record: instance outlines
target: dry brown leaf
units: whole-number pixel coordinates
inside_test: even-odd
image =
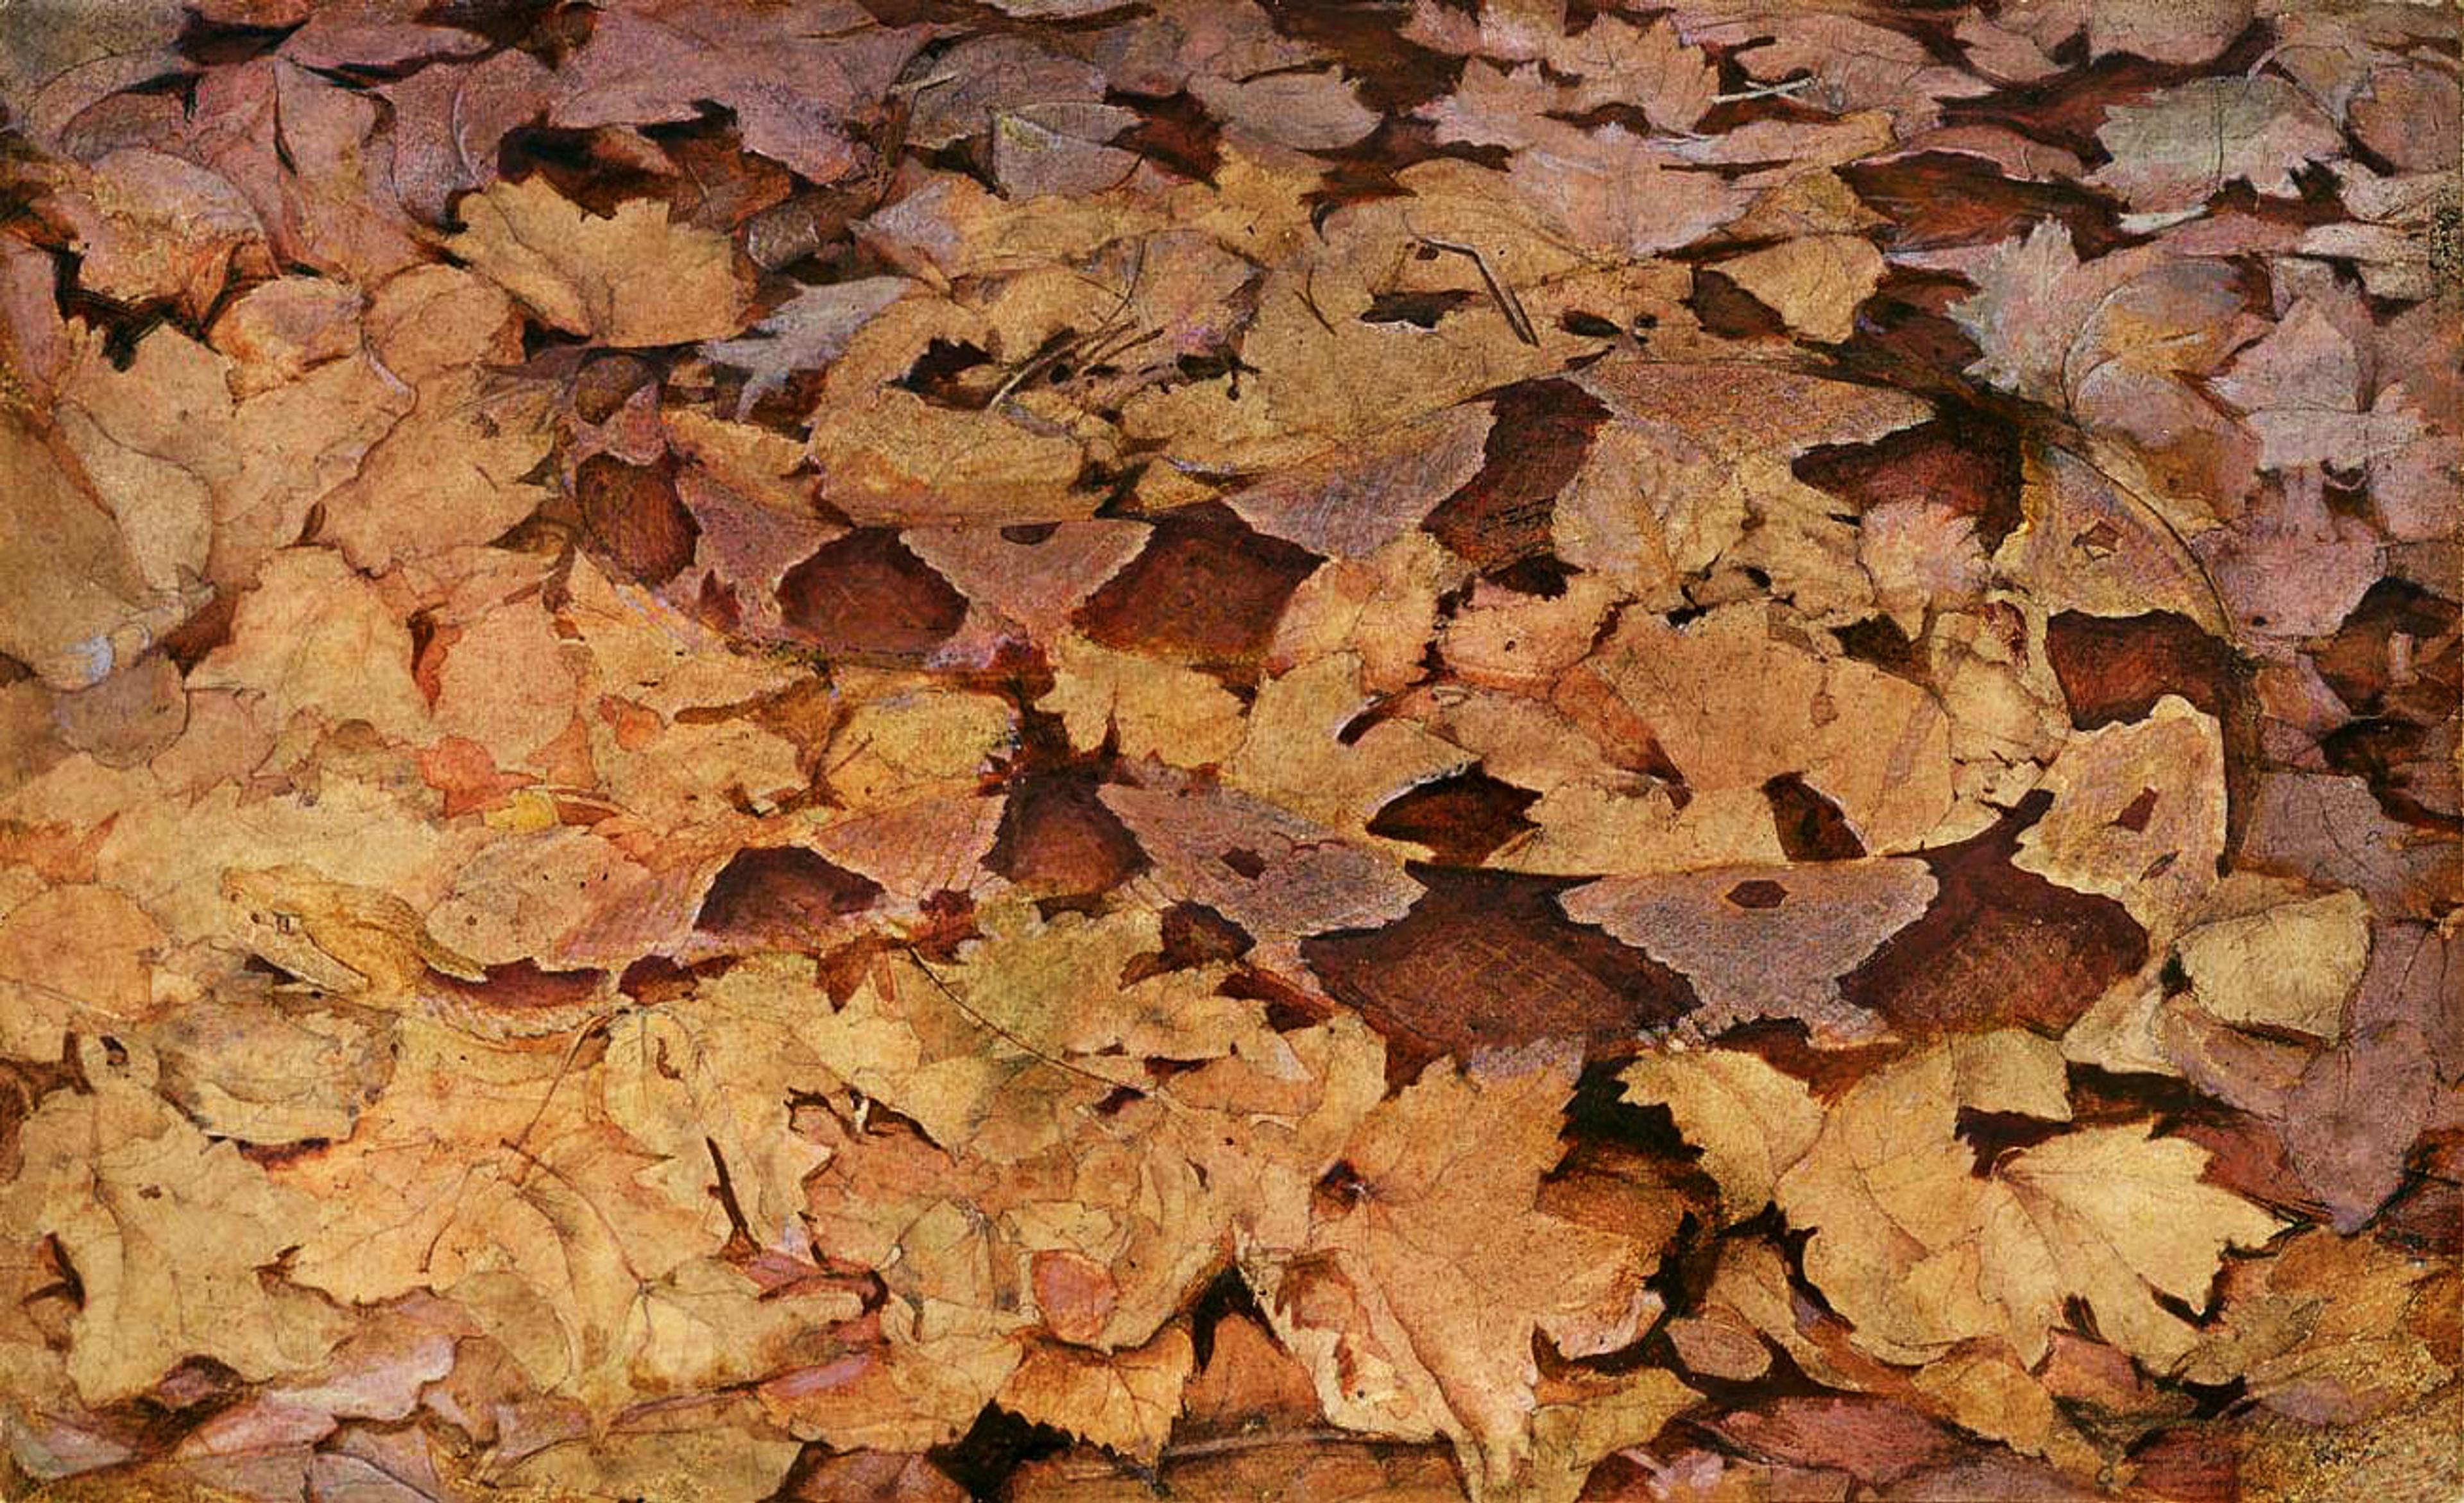
[[[1704,1166],[1721,1188],[1723,1218],[1730,1223],[1750,1219],[1769,1204],[1779,1178],[1812,1147],[1823,1125],[1823,1109],[1804,1084],[1751,1054],[1717,1050],[1654,1053],[1639,1059],[1618,1075],[1629,1099],[1664,1104],[1686,1140],[1702,1149]]]
[[[644,201],[629,202],[610,216],[593,215],[559,193],[543,177],[498,184],[461,201],[455,211],[467,228],[448,242],[450,249],[555,326],[621,346],[659,345],[728,338],[741,327],[742,292],[737,280],[732,248],[723,235],[671,223],[665,210]],[[656,282],[643,274],[656,267]]]
[[[2166,929],[2214,882],[2225,837],[2221,734],[2215,722],[2177,696],[2168,696],[2143,720],[2106,726],[2077,737],[2047,769],[2041,785],[2054,794],[2053,807],[2022,835],[2014,865],[2067,887],[2118,898],[2145,927]]]
[[[342,1329],[336,1311],[308,1294],[265,1283],[258,1275],[308,1236],[318,1211],[309,1196],[272,1183],[231,1143],[212,1141],[135,1080],[114,1080],[93,1094],[57,1096],[26,1121],[18,1148],[22,1162],[0,1203],[15,1238],[55,1237],[77,1271],[82,1297],[70,1327],[69,1374],[90,1404],[109,1404],[145,1392],[177,1363],[193,1357],[212,1358],[253,1381],[305,1368],[321,1359]]]
[[[1282,1340],[1311,1368],[1326,1413],[1340,1424],[1375,1431],[1444,1435],[1454,1440],[1472,1472],[1490,1488],[1514,1486],[1533,1463],[1531,1342],[1536,1333],[1568,1356],[1595,1355],[1625,1344],[1658,1303],[1641,1285],[1658,1250],[1537,1211],[1532,1197],[1558,1156],[1557,1115],[1573,1081],[1571,1057],[1537,1053],[1478,1062],[1465,1072],[1440,1067],[1372,1114],[1350,1143],[1328,1203],[1316,1211],[1302,1258],[1279,1267],[1248,1269]]]
[[[2200,924],[2186,931],[2176,944],[2176,953],[2199,1006],[2218,1018],[2236,1025],[2278,1028],[2331,1039],[2343,1030],[2345,999],[2362,974],[2371,948],[2366,904],[2357,894],[2340,893],[2306,901],[2288,903],[2255,914]]]
[[[1817,1228],[1807,1251],[1808,1274],[1855,1328],[1859,1346],[1892,1360],[1923,1361],[1963,1339],[1999,1336],[2031,1366],[2040,1359],[2070,1298],[2085,1300],[2105,1337],[2153,1364],[2171,1365],[2191,1351],[2197,1334],[2156,1297],[2200,1305],[2225,1248],[2260,1246],[2278,1229],[2277,1220],[2239,1198],[2199,1182],[2208,1155],[2183,1140],[2154,1138],[2146,1126],[2084,1127],[1998,1160],[1988,1179],[1970,1174],[1972,1152],[1952,1134],[1956,1107],[2043,1113],[2062,1103],[2058,1056],[2049,1043],[2008,1034],[1989,1036],[2011,1051],[1965,1061],[1959,1050],[1939,1047],[1859,1083],[1837,1102],[1814,1148],[1780,1180],[1776,1198],[1793,1224]]]
[[[1032,1423],[1046,1424],[1151,1466],[1161,1451],[1181,1408],[1181,1391],[1195,1363],[1188,1333],[1172,1326],[1141,1349],[1105,1355],[1047,1342],[1032,1347],[1000,1391],[1001,1405]]]
[[[1951,807],[1947,719],[1938,701],[1916,686],[1848,658],[1827,656],[1782,633],[1786,618],[1760,605],[1723,607],[1681,629],[1647,615],[1629,615],[1583,672],[1597,676],[1646,725],[1690,785],[1706,792],[1761,786],[1774,777],[1797,772],[1837,805],[1868,851],[1880,853],[1910,850],[1924,843]],[[1724,686],[1742,681],[1761,686],[1750,697],[1724,694]]]
[[[0,1491],[49,1497],[1037,1498],[2176,1498],[2432,1492],[2459,1331],[2441,1240],[2457,1205],[2455,407],[2453,17],[2434,7],[2059,0],[1939,8],[1684,0],[1661,12],[1537,0],[1265,10],[1222,0],[401,8],[151,0],[100,15],[0,13],[11,232],[0,245]]]
[[[1817,343],[1838,343],[1854,333],[1856,309],[1877,287],[1884,270],[1883,254],[1860,235],[1832,234],[1792,239],[1718,264],[1718,269],[1752,296],[1777,312],[1794,331]]]

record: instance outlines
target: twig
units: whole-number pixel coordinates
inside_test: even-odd
[[[1790,97],[1802,92],[1816,81],[1812,75],[1733,92],[1715,94],[1710,101],[1714,104],[1724,104],[1744,102],[1766,98]]]
[[[945,998],[967,1017],[1032,1058],[1103,1085],[1109,1089],[1136,1089],[1122,1082],[1076,1065],[1037,1049],[979,1011],[961,998],[928,963],[911,941],[901,945],[907,956]]]
[[[585,1020],[576,1028],[573,1038],[566,1048],[550,1081],[529,1118],[517,1136],[502,1142],[502,1146],[514,1153],[522,1161],[512,1182],[518,1185],[525,1180],[531,1163],[537,1161],[524,1148],[531,1135],[535,1131],[583,1044],[591,1037],[610,1026],[618,1014],[624,1009],[620,1007],[607,1010]]]
[[[1537,347],[1540,343],[1532,325],[1513,291],[1495,275],[1485,254],[1476,247],[1463,243],[1444,240],[1422,234],[1418,237],[1422,244],[1439,251],[1465,256],[1472,260],[1489,293],[1496,301],[1517,339],[1528,345]]]

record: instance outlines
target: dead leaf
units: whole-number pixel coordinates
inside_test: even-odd
[[[2207,1155],[2182,1140],[2154,1138],[2145,1126],[2084,1127],[2009,1156],[1985,1179],[1970,1174],[1970,1151],[1952,1135],[1957,1107],[2067,1116],[2057,1053],[2045,1042],[2006,1033],[1987,1037],[1998,1051],[1969,1056],[1940,1047],[1854,1087],[1828,1117],[1815,1147],[1778,1182],[1777,1200],[1792,1223],[1818,1228],[1806,1255],[1809,1275],[1855,1327],[1859,1345],[1885,1359],[1919,1361],[1963,1338],[1999,1335],[2031,1365],[2041,1358],[2067,1298],[2086,1300],[2106,1337],[2153,1363],[2171,1363],[2189,1352],[2196,1334],[2155,1297],[2200,1303],[2224,1249],[2261,1245],[2280,1224],[2247,1202],[2198,1182]]]
[[[26,1121],[18,1146],[22,1163],[0,1204],[16,1235],[55,1237],[82,1290],[81,1307],[71,1321],[70,1374],[87,1402],[101,1405],[143,1393],[184,1359],[209,1356],[253,1381],[305,1368],[320,1359],[341,1330],[336,1313],[308,1294],[263,1284],[257,1273],[301,1242],[315,1223],[314,1202],[296,1190],[275,1184],[230,1143],[211,1141],[136,1082],[113,1082],[95,1095],[60,1095]]]
[[[1538,1180],[1557,1159],[1556,1113],[1572,1084],[1571,1058],[1534,1051],[1430,1074],[1375,1111],[1352,1140],[1315,1215],[1304,1260],[1284,1268],[1250,1271],[1281,1339],[1310,1367],[1329,1417],[1356,1428],[1448,1435],[1489,1487],[1514,1483],[1531,1463],[1532,1340],[1536,1333],[1572,1357],[1614,1350],[1631,1337],[1657,1303],[1640,1283],[1657,1251],[1550,1216],[1532,1205]],[[1575,1280],[1534,1274],[1542,1266],[1581,1270]],[[1477,1153],[1454,1146],[1466,1130]]]
[[[456,210],[466,228],[447,243],[450,249],[555,326],[621,345],[660,345],[729,337],[740,327],[741,293],[736,279],[732,250],[724,236],[671,223],[664,208],[637,200],[604,217],[591,214],[556,192],[543,178],[514,184],[499,183],[463,200]],[[660,269],[655,290],[640,275],[642,267]]]

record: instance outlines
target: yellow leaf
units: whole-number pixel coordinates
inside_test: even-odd
[[[1647,613],[1632,612],[1581,673],[1594,674],[1647,723],[1690,786],[1701,791],[1761,786],[1773,776],[1795,773],[1837,804],[1869,851],[1883,854],[1917,848],[1950,808],[1952,794],[1947,718],[1939,703],[1921,687],[1850,658],[1815,652],[1786,632],[1780,608],[1742,602],[1720,608],[1682,628]],[[1734,692],[1743,682],[1757,686],[1751,695]]]

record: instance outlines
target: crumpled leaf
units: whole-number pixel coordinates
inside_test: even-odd
[[[210,1140],[139,1084],[113,1080],[93,1095],[58,1094],[26,1121],[19,1141],[20,1168],[0,1196],[0,1212],[15,1237],[56,1237],[84,1293],[72,1322],[68,1372],[90,1404],[109,1404],[143,1393],[179,1361],[209,1357],[255,1381],[319,1361],[341,1331],[335,1312],[311,1296],[266,1284],[258,1274],[312,1234],[317,1210],[308,1196],[272,1182],[230,1143]]]

